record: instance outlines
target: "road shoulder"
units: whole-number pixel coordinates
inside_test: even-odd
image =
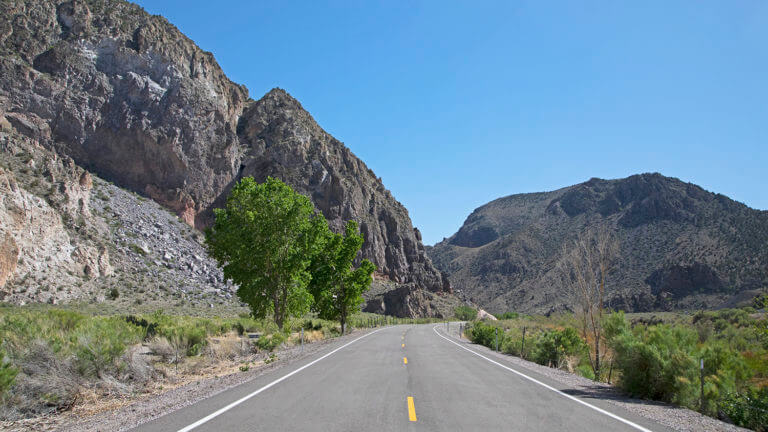
[[[625,395],[618,389],[605,383],[597,382],[563,370],[551,368],[510,355],[497,352],[485,347],[457,337],[458,324],[453,323],[447,334],[443,326],[434,327],[443,336],[475,352],[545,383],[565,393],[605,409],[612,405],[632,414],[676,431],[692,432],[705,431],[748,431],[748,430],[701,414],[691,410],[660,402],[632,398]],[[462,351],[459,346],[455,349]]]
[[[370,333],[374,329],[360,329],[343,336],[307,344],[302,347],[296,346],[275,352],[278,360],[272,363],[263,365],[245,372],[238,372],[219,377],[208,378],[193,382],[158,395],[141,400],[118,410],[100,413],[90,418],[71,418],[61,425],[56,430],[71,432],[104,431],[125,431],[229,390],[257,379],[267,374],[290,368],[298,363],[311,357],[332,350],[366,334]]]

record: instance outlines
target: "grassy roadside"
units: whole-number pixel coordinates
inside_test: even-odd
[[[498,328],[499,350],[546,366],[563,369],[596,380],[612,383],[634,397],[663,401],[690,408],[711,416],[756,430],[765,430],[768,423],[768,335],[765,331],[766,315],[749,308],[683,314],[677,313],[609,314],[604,321],[606,351],[600,375],[596,376],[590,365],[589,350],[593,343],[580,332],[579,320],[572,314],[557,314],[550,317],[510,314],[500,321],[474,321],[467,326],[466,336],[474,342],[496,350],[496,336]]]
[[[0,313],[0,420],[12,421],[50,415],[72,410],[85,415],[116,408],[130,400],[149,394],[156,394],[198,379],[244,371],[278,360],[273,350],[340,336],[340,328],[337,322],[308,317],[290,320],[281,332],[270,319],[253,319],[239,310],[222,311],[227,315],[194,316],[173,310],[135,311],[131,314],[122,314],[96,308],[58,307],[39,305],[22,307],[1,305]],[[352,316],[349,323],[351,328],[373,327],[382,325],[433,322],[433,319],[401,319],[364,313]]]

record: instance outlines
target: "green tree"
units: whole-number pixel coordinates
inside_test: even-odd
[[[225,208],[215,210],[215,223],[206,233],[206,241],[209,251],[223,269],[224,276],[238,285],[237,296],[250,307],[254,317],[262,318],[271,313],[277,326],[281,329],[289,316],[300,316],[308,312],[313,299],[307,288],[311,278],[308,267],[319,245],[319,241],[329,229],[325,217],[315,212],[309,198],[293,191],[291,187],[279,180],[269,177],[264,183],[258,184],[253,178],[245,177],[233,188],[227,200]]]
[[[314,306],[318,313],[320,318],[336,320],[340,321],[342,334],[344,333],[347,319],[363,302],[362,293],[368,289],[372,281],[372,274],[376,269],[375,265],[366,259],[361,260],[359,267],[355,268],[355,260],[364,241],[363,237],[358,231],[358,224],[353,221],[347,221],[344,234],[338,234],[328,231],[325,235],[321,246],[315,256],[311,267],[312,279],[310,283],[310,290],[315,300]]]

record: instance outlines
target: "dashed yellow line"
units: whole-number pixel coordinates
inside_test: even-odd
[[[408,411],[409,421],[416,422],[417,420],[413,398],[413,397],[408,396],[407,399]]]
[[[407,357],[403,357],[403,363],[407,365],[408,361],[407,362]]]
[[[405,346],[404,342],[402,345],[401,343],[401,347],[404,348]]]

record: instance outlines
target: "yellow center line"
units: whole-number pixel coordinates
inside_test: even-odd
[[[409,421],[415,422],[417,420],[413,398],[413,397],[408,396],[407,399],[408,409]]]
[[[403,349],[405,346],[404,342],[401,346]]]
[[[407,364],[408,363],[407,358],[408,357],[404,357],[403,360],[404,364]]]

